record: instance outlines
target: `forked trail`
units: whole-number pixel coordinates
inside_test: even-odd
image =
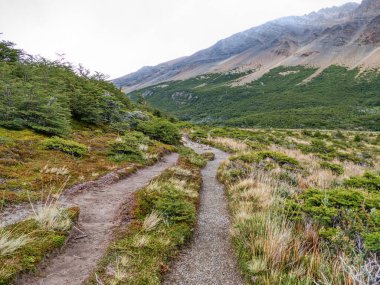
[[[198,216],[197,226],[194,237],[190,245],[182,251],[169,272],[164,279],[164,285],[242,285],[244,283],[237,269],[237,262],[230,242],[229,233],[230,226],[228,208],[223,186],[216,179],[217,170],[220,163],[228,157],[227,154],[217,149],[207,147],[187,141],[187,145],[199,153],[211,150],[215,155],[215,160],[208,162],[207,166],[202,170],[203,186]]]
[[[102,257],[112,237],[112,230],[118,223],[122,206],[132,198],[132,194],[137,190],[145,186],[147,183],[166,169],[175,164],[178,158],[178,154],[172,154],[163,158],[162,161],[154,165],[140,170],[123,180],[117,183],[97,190],[81,192],[73,195],[67,198],[67,203],[71,205],[80,207],[80,216],[78,226],[80,230],[70,239],[69,243],[62,252],[55,257],[50,259],[37,275],[33,276],[27,275],[17,281],[17,284],[30,285],[61,285],[65,284],[76,285],[82,284],[87,278],[96,265],[97,261]]]

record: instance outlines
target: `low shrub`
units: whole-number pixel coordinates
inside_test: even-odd
[[[362,176],[360,176],[352,177],[344,181],[344,185],[347,187],[358,188],[362,188],[371,191],[379,191],[380,189],[380,174],[376,174],[367,172]]]
[[[87,153],[88,149],[86,145],[70,140],[67,140],[57,137],[51,137],[53,138],[46,139],[43,143],[44,148],[47,149],[52,150],[56,150],[72,155],[76,157],[81,157]]]
[[[344,169],[341,165],[324,161],[320,163],[321,168],[330,170],[336,175],[342,175],[344,173]]]
[[[145,156],[144,151],[146,151],[148,146],[152,143],[149,138],[140,132],[132,131],[134,132],[126,132],[124,136],[120,137],[109,145],[109,155],[113,160],[118,162],[128,160],[126,161],[140,162],[145,160]]]
[[[295,167],[299,167],[299,162],[295,159],[288,156],[282,153],[273,151],[262,151],[258,152],[249,152],[236,155],[232,157],[231,158],[232,161],[238,160],[242,161],[246,163],[259,163],[267,159],[269,159],[273,161],[282,167],[284,166]]]
[[[183,147],[179,147],[178,150],[179,154],[184,158],[189,161],[189,163],[196,166],[201,168],[205,166],[207,162],[207,158],[204,155],[198,154],[196,152],[189,148]]]
[[[140,121],[136,128],[137,131],[140,131],[152,139],[160,141],[167,144],[176,145],[180,143],[181,137],[179,130],[176,125],[164,119],[159,119],[155,118],[149,121]]]
[[[361,250],[359,241],[364,239],[364,244],[368,245],[367,250],[373,250],[373,243],[380,228],[380,196],[376,193],[368,193],[364,191],[353,189],[338,188],[325,190],[311,189],[289,199],[286,204],[287,209],[294,220],[311,220],[318,225],[320,236],[326,240],[337,252],[343,249],[347,252],[351,252],[357,250]]]

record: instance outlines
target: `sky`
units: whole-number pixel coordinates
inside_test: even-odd
[[[66,59],[75,64],[81,64],[93,71],[99,71],[115,78],[135,71],[144,66],[158,64],[169,60],[188,55],[212,45],[218,41],[231,35],[280,17],[294,15],[303,15],[322,8],[341,5],[350,2],[360,2],[360,0],[0,0],[0,34],[0,39],[12,41],[20,48],[31,54],[43,56],[50,59],[56,59],[58,54],[65,54]]]

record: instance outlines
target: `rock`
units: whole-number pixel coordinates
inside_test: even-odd
[[[215,72],[224,73],[237,68],[251,68],[256,64],[260,63],[265,71],[269,71],[271,66],[286,58],[290,66],[299,65],[309,65],[323,67],[334,64],[353,67],[359,64],[373,67],[372,62],[366,62],[368,56],[375,51],[380,42],[380,28],[379,24],[380,18],[376,18],[380,13],[380,0],[364,0],[361,5],[354,3],[349,3],[339,7],[328,8],[302,16],[281,18],[236,34],[228,38],[219,41],[214,45],[206,49],[199,51],[192,55],[180,58],[151,67],[144,67],[136,72],[114,80],[114,83],[128,92],[172,80],[181,80]],[[182,104],[189,99],[182,100],[183,94],[173,94],[172,98]],[[142,93],[145,97],[153,95],[153,91],[147,90]],[[359,40],[357,40],[357,35],[360,31]],[[374,64],[380,65],[380,61]],[[287,66],[286,62],[282,64]]]

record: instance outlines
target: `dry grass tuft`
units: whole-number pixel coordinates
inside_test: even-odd
[[[6,256],[11,254],[20,248],[27,244],[31,242],[32,240],[29,236],[24,234],[14,238],[14,234],[12,232],[2,230],[4,231],[0,231],[0,255],[2,256]]]
[[[133,242],[133,246],[138,248],[142,248],[147,246],[148,245],[150,240],[148,235],[141,234],[137,234],[134,238]]]
[[[192,172],[189,170],[176,166],[175,167],[171,167],[169,170],[173,172],[175,175],[188,177],[192,176]]]
[[[248,149],[248,145],[241,141],[240,140],[222,137],[218,137],[212,138],[211,137],[207,140],[214,144],[220,145],[235,152],[239,152],[244,151]]]
[[[147,232],[151,231],[156,228],[158,224],[162,221],[162,218],[160,213],[156,211],[152,211],[150,215],[146,216],[143,222],[142,229]]]
[[[42,228],[46,230],[50,230],[67,231],[72,225],[72,221],[65,211],[54,204],[49,205],[40,207],[41,208],[34,209],[34,214],[33,218],[39,223]]]

